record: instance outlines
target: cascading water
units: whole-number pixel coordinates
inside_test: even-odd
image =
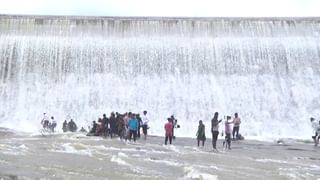
[[[178,118],[181,128],[176,132],[181,136],[195,137],[198,122],[201,118],[206,126],[207,134],[210,138],[210,121],[215,111],[219,112],[221,117],[238,112],[242,120],[241,133],[246,136],[267,137],[309,137],[312,132],[309,122],[309,116],[320,117],[320,18],[152,18],[94,17],[0,16],[0,126],[29,131],[35,131],[40,128],[40,122],[43,111],[58,120],[58,130],[66,118],[73,118],[81,126],[85,126],[105,113],[148,110],[151,121],[151,134],[163,135],[163,125],[172,113]]]

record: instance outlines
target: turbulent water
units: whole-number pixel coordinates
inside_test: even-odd
[[[202,119],[208,128],[215,110],[219,112],[221,117],[238,112],[242,120],[241,133],[245,135],[265,138],[274,137],[310,137],[312,131],[309,122],[309,116],[319,116],[320,84],[320,18],[314,18],[146,18],[101,17],[0,16],[0,126],[29,131],[36,131],[40,128],[39,123],[43,112],[55,116],[60,127],[63,120],[73,118],[81,126],[86,126],[104,113],[148,110],[151,121],[150,126],[151,134],[162,134],[164,122],[169,115],[173,114],[178,118],[181,128],[177,131],[178,135],[191,137],[195,135],[198,120]]]
[[[117,138],[112,138],[88,137],[80,133],[55,134],[50,136],[43,136],[27,134],[21,134],[0,128],[0,179],[8,180],[13,179],[119,179],[137,179],[192,180],[235,180],[266,180],[270,179],[277,180],[298,180],[302,179],[317,180],[320,176],[320,160],[319,156],[320,148],[308,143],[297,142],[288,140],[281,144],[269,143],[254,141],[234,141],[231,146],[232,150],[222,150],[222,141],[218,141],[219,152],[212,152],[212,147],[209,140],[204,147],[197,148],[195,139],[185,138],[177,138],[172,145],[163,145],[164,137],[150,137],[146,140],[139,140],[135,143],[121,141]]]

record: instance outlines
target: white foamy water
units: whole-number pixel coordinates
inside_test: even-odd
[[[120,165],[129,166],[131,165],[127,163],[118,156],[112,156],[111,161],[111,162],[115,162]]]
[[[249,18],[245,19],[235,18],[118,18],[82,17],[1,16],[0,23],[0,126],[26,131],[36,132],[41,128],[39,124],[43,112],[55,117],[58,123],[57,131],[61,131],[62,122],[67,118],[72,118],[81,126],[87,127],[92,120],[96,120],[104,113],[108,114],[112,111],[124,112],[128,111],[141,112],[148,109],[150,120],[150,134],[163,135],[163,126],[167,117],[173,114],[178,118],[181,128],[176,131],[177,136],[194,137],[197,129],[198,120],[203,119],[207,133],[210,137],[210,121],[215,111],[219,112],[221,117],[238,112],[242,120],[240,131],[245,136],[266,139],[283,137],[310,138],[312,131],[309,122],[309,116],[319,116],[320,85],[319,70],[320,28],[318,18]]]
[[[13,177],[19,179],[180,179],[184,180],[195,179],[244,179],[315,179],[320,176],[319,171],[319,148],[309,143],[298,143],[291,141],[284,145],[279,145],[275,143],[248,140],[242,141],[232,141],[232,150],[222,150],[222,140],[217,141],[219,152],[213,152],[209,140],[204,148],[196,148],[196,139],[188,138],[178,138],[173,141],[173,145],[163,146],[164,137],[149,137],[147,141],[140,139],[137,143],[121,141],[117,139],[101,138],[99,142],[96,137],[82,137],[75,140],[74,136],[82,136],[78,133],[54,134],[50,136],[27,136],[6,132],[6,136],[0,136],[0,178],[8,179]]]
[[[92,156],[92,154],[91,149],[89,149],[86,147],[80,144],[75,144],[65,143],[67,144],[62,144],[62,145],[59,149],[59,147],[56,149],[51,150],[51,151],[56,152],[65,153],[76,154],[81,155]]]
[[[188,167],[184,168],[184,169],[187,174],[185,177],[189,179],[189,178],[192,179],[210,180],[218,180],[217,176],[204,173],[201,173],[197,171],[197,170],[192,167]]]

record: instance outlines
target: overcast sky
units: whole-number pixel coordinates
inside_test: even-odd
[[[0,0],[0,14],[26,14],[49,15],[78,15],[101,16],[188,16],[192,17],[195,16],[199,17],[203,16],[244,17],[263,17],[267,16],[276,17],[288,16],[289,17],[320,16],[320,0]]]

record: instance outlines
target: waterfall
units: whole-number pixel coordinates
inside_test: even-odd
[[[309,119],[312,115],[319,120],[320,112],[320,18],[204,18],[96,17],[32,16],[15,16],[1,15],[0,23],[0,126],[27,131],[37,131],[44,111],[57,119],[59,131],[64,120],[72,118],[81,126],[87,126],[91,121],[96,120],[104,113],[133,111],[141,113],[144,109],[149,112],[151,134],[163,135],[163,126],[168,116],[175,114],[181,127],[176,133],[181,136],[195,137],[199,119],[203,120],[206,127],[207,136],[210,137],[210,122],[214,112],[218,111],[221,119],[226,115],[233,115],[237,111],[242,121],[240,131],[243,135],[266,138],[271,137],[309,137],[312,132]]]

